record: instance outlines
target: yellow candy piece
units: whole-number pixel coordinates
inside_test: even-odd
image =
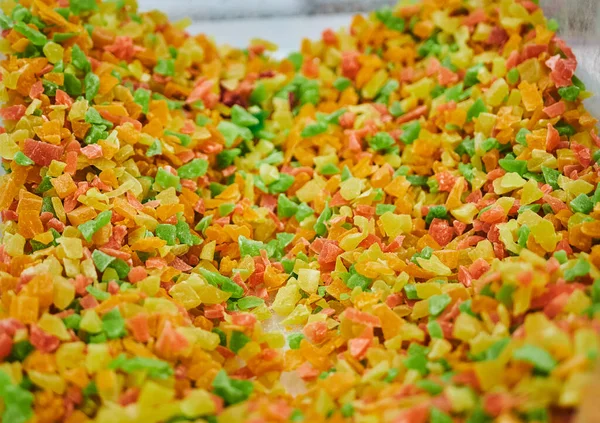
[[[387,236],[391,238],[394,238],[399,235],[405,233],[410,233],[413,227],[412,220],[410,215],[404,214],[395,214],[391,212],[387,212],[380,216],[380,221]]]
[[[307,268],[299,269],[297,280],[299,288],[308,293],[315,293],[319,285],[320,277],[320,272],[321,271]]]

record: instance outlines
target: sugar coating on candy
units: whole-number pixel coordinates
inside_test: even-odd
[[[303,40],[300,50],[279,61],[273,57],[274,43],[256,39],[244,50],[215,45],[208,36],[186,33],[187,20],[172,23],[160,12],[138,13],[135,2],[83,0],[2,2],[0,84],[0,154],[5,173],[0,179],[1,244],[0,260],[0,422],[277,422],[411,422],[568,421],[577,411],[599,351],[600,275],[599,137],[592,117],[581,102],[591,95],[576,75],[577,59],[535,2],[518,0],[405,2],[353,18],[347,29],[327,29],[318,40]]]

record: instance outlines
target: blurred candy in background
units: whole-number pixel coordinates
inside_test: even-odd
[[[167,8],[165,2],[160,0],[138,0],[141,10],[159,9],[166,12],[171,20],[190,18],[193,22],[189,29],[191,33],[204,33],[214,37],[218,43],[244,48],[252,38],[261,38],[275,42],[280,48],[279,55],[286,55],[298,48],[303,37],[318,38],[324,29],[348,26],[352,14],[359,12],[366,12],[382,6],[397,4],[392,0],[170,0]],[[600,6],[600,0],[538,0],[547,16],[556,19],[560,27],[560,34],[573,49],[579,61],[578,72],[579,76],[586,84],[589,91],[596,93],[600,92]],[[600,116],[600,96],[586,101],[587,106],[596,116]]]

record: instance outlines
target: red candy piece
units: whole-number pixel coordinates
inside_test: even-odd
[[[31,139],[25,139],[23,146],[23,153],[32,160],[39,166],[49,166],[53,160],[60,160],[64,150],[65,149],[61,146],[54,145]]]

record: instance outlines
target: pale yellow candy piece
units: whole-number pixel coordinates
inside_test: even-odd
[[[415,384],[419,379],[420,381],[421,377],[420,372],[415,369],[409,369],[405,374],[403,381],[404,384]]]
[[[56,374],[52,374],[44,373],[34,370],[30,369],[27,373],[32,383],[37,386],[43,389],[51,391],[57,394],[61,395],[65,392],[66,388],[66,381],[60,376]]]
[[[297,279],[299,288],[308,293],[315,293],[319,285],[320,275],[320,271],[314,269],[304,268],[299,270],[298,278]]]
[[[71,121],[84,120],[87,110],[89,106],[87,100],[79,100],[74,102],[70,110],[67,118]]]
[[[179,309],[176,304],[169,300],[165,298],[159,298],[152,297],[144,299],[144,308],[147,312],[152,313],[158,313],[175,315],[179,315]]]
[[[145,382],[141,390],[138,400],[138,405],[142,408],[160,408],[159,406],[172,400],[175,395],[174,389],[159,384],[150,380]]]
[[[517,89],[515,88],[510,91],[510,93],[509,97],[506,103],[507,106],[511,106],[515,108],[520,108],[521,100],[522,102],[522,97],[521,92]]]
[[[364,383],[369,383],[374,382],[380,380],[387,375],[390,368],[390,364],[386,361],[382,361],[364,373],[360,381]]]
[[[362,93],[363,97],[367,99],[373,99],[381,89],[384,85],[388,79],[388,74],[385,69],[381,69],[376,72],[363,88]]]
[[[487,181],[487,174],[484,172],[477,169],[475,169],[473,180],[471,182],[473,189],[480,189]]]
[[[414,304],[411,315],[410,314],[411,319],[416,321],[416,320],[420,319],[429,315],[429,301],[427,300],[421,300],[423,301],[418,301]]]
[[[304,261],[300,260],[296,260],[294,266],[293,273],[294,273],[298,274],[300,270],[306,268],[310,268],[310,264]]]
[[[126,160],[134,154],[134,150],[133,146],[127,144],[121,148],[115,153],[114,158],[116,161],[120,163],[125,161]]]
[[[432,13],[432,17],[434,24],[438,27],[444,32],[448,34],[452,34],[457,31],[457,30],[460,25],[460,20],[455,17],[450,17],[448,10],[437,10]]]
[[[53,288],[53,300],[54,304],[58,309],[63,310],[67,308],[71,303],[75,296],[75,290],[74,285],[69,282],[64,278],[58,277],[54,279]]]
[[[118,180],[122,185],[116,189],[105,194],[107,198],[113,198],[122,195],[128,191],[130,191],[137,197],[141,196],[143,192],[143,188],[140,182],[133,176],[126,172],[124,172],[123,176]]]
[[[437,360],[444,357],[451,352],[452,348],[452,344],[448,340],[436,338],[437,339],[433,339],[430,345],[431,349],[427,357],[431,360]]]
[[[495,205],[500,206],[504,210],[505,214],[508,214],[511,208],[513,207],[515,200],[513,197],[501,197],[496,201]]]
[[[325,415],[336,408],[336,404],[328,393],[325,389],[321,389],[314,403],[315,411],[320,415]]]
[[[60,372],[64,372],[64,370],[73,368],[82,367],[85,365],[86,353],[86,343],[80,341],[76,342],[62,343],[56,352],[56,361]]]
[[[280,289],[277,293],[274,301],[272,305],[272,309],[279,315],[286,316],[290,314],[294,309],[297,302],[301,299],[301,295],[299,291],[298,286],[295,284],[289,285],[289,284]]]
[[[214,257],[214,254],[216,250],[216,241],[212,241],[207,243],[203,246],[200,256],[201,260],[207,260],[212,261]]]
[[[318,314],[310,314],[307,320],[308,324],[316,322],[327,322],[329,327],[331,327],[331,324],[335,324],[335,322],[331,320],[328,321],[328,319],[326,315],[321,313],[316,313]]]
[[[408,111],[412,110],[417,107],[418,102],[419,100],[414,96],[412,95],[400,101],[401,106],[403,110]]]
[[[175,330],[187,338],[191,345],[198,345],[203,349],[211,351],[217,348],[219,344],[220,340],[218,334],[196,327],[180,327]]]
[[[259,168],[259,174],[264,183],[268,185],[278,180],[279,178],[279,173],[278,169],[274,166],[266,163],[262,163]]]
[[[576,331],[574,335],[574,353],[580,355],[587,355],[591,351],[596,351],[600,350],[600,339],[598,339],[596,332],[590,328],[581,328]]]
[[[178,199],[176,190],[172,187],[163,190],[156,195],[156,199],[160,201],[161,205],[177,204],[179,203],[179,199]]]
[[[523,261],[537,266],[542,267],[546,265],[546,260],[542,257],[541,257],[537,254],[529,250],[524,248],[519,255]]]
[[[354,225],[358,227],[362,232],[373,233],[375,230],[375,225],[372,219],[369,219],[363,216],[354,216],[353,219]]]
[[[320,179],[314,178],[302,186],[296,193],[296,195],[301,202],[309,202],[316,198],[322,191],[324,186],[324,182]]]
[[[445,393],[448,397],[452,406],[452,410],[458,413],[469,410],[472,410],[476,403],[476,399],[474,391],[470,387],[462,386],[461,387],[455,386],[448,386],[445,391]]]
[[[54,177],[56,177],[61,176],[66,166],[66,163],[55,160],[52,160],[52,161],[48,169],[47,176]]]
[[[518,215],[517,222],[521,225],[525,224],[529,226],[530,228],[535,225],[544,218],[542,218],[542,217],[530,210],[525,210],[524,212]]]
[[[9,73],[4,79],[3,82],[6,87],[6,88],[11,89],[13,90],[17,88],[18,81],[24,69],[30,65],[25,65],[25,66],[21,71],[17,71]]]
[[[121,184],[118,188],[105,194],[109,198],[113,198],[118,197],[124,195],[128,191],[133,191],[136,185],[133,180],[129,179]],[[99,167],[97,161],[102,160],[101,158],[94,161],[94,166]],[[158,194],[157,197],[158,200]]]
[[[531,227],[531,233],[534,237],[535,241],[547,252],[553,252],[558,244],[562,238],[562,236],[556,233],[553,225],[549,220],[541,219],[535,226]]]
[[[380,221],[387,236],[391,238],[395,238],[397,236],[404,233],[410,233],[413,227],[412,222],[411,216],[406,214],[395,214],[391,212],[387,212],[380,216]]]
[[[341,256],[339,256],[336,258],[335,271],[338,272],[347,272],[348,270],[344,265],[344,264],[342,261]]]
[[[422,283],[415,284],[417,294],[419,298],[424,299],[428,298],[434,295],[442,294],[442,289],[440,284],[436,282],[428,282]]]
[[[242,348],[238,351],[238,356],[243,360],[249,360],[253,357],[258,355],[261,351],[261,347],[259,343],[254,341],[250,341]]]
[[[410,95],[411,95],[418,99],[422,99],[431,98],[430,93],[434,86],[434,82],[431,78],[427,77],[421,79],[413,84],[407,85],[403,87],[403,91]]]
[[[453,216],[459,221],[466,224],[470,224],[474,222],[474,218],[478,213],[479,211],[477,207],[474,203],[468,203],[461,206],[450,211]]]
[[[589,194],[594,190],[594,186],[588,182],[582,179],[572,180],[562,175],[560,175],[558,179],[558,185],[567,192],[570,196],[575,197],[581,194]]]
[[[340,185],[340,193],[343,198],[348,201],[354,200],[356,198],[361,194],[363,187],[364,181],[358,178],[352,177],[344,181]]]
[[[472,60],[474,53],[472,49],[465,46],[461,46],[460,50],[456,52],[450,54],[451,62],[456,66],[463,69],[468,67],[472,64]],[[463,26],[458,30],[463,29],[468,29]]]
[[[44,44],[43,50],[44,54],[50,63],[55,64],[63,60],[64,49],[61,45],[56,43],[52,41],[49,41]]]
[[[530,285],[528,286],[521,286],[517,288],[513,295],[513,315],[519,315],[525,313],[529,308],[531,303],[532,291],[532,286]]]
[[[499,340],[497,337],[491,335],[486,332],[481,332],[469,341],[469,345],[471,354],[478,354],[486,350]]]
[[[488,261],[492,260],[496,257],[494,252],[492,243],[487,239],[478,243],[473,250],[469,251],[468,256],[474,261],[478,259],[478,258],[482,258],[488,260]]]
[[[570,295],[569,300],[565,306],[564,310],[566,313],[581,314],[587,309],[591,306],[591,299],[581,290],[576,290]]]
[[[60,276],[62,269],[60,262],[55,256],[51,256],[49,257],[43,261],[43,266],[47,266],[48,272],[54,276]],[[29,269],[35,269],[35,265],[33,267]]]
[[[403,340],[402,335],[398,335],[394,337],[385,341],[383,345],[387,348],[386,349],[394,351],[394,350],[398,350],[401,348]]]
[[[521,205],[525,205],[533,203],[538,200],[542,198],[544,194],[538,187],[538,183],[535,180],[531,179],[523,186],[523,190],[521,194],[521,199],[520,201]]]
[[[500,78],[504,77],[507,71],[506,66],[506,62],[504,58],[500,57],[496,57],[492,59],[492,73],[495,77]]]
[[[339,244],[341,248],[345,251],[351,251],[357,248],[360,243],[368,236],[368,232],[355,232],[357,233],[352,233],[348,235],[341,239]]]
[[[271,318],[272,317],[272,313],[269,309],[265,304],[263,304],[253,309],[253,313],[257,318],[258,320],[263,321]]]
[[[87,277],[91,278],[93,281],[97,281],[97,272],[94,264],[92,258],[84,260],[81,262],[81,266],[82,274],[83,274]]]
[[[107,369],[102,370],[98,371],[95,377],[96,386],[98,387],[98,394],[103,401],[108,402],[113,401],[117,401],[124,381],[118,379],[117,370]]]
[[[503,78],[499,78],[490,86],[488,90],[485,94],[485,99],[487,104],[493,107],[500,106],[509,93],[509,86]]]
[[[432,255],[430,259],[428,260],[418,257],[417,260],[418,264],[424,269],[433,273],[439,276],[450,276],[452,273],[451,269],[444,265],[436,255]]]
[[[92,308],[84,313],[80,323],[80,329],[84,330],[89,333],[99,333],[102,329],[102,322],[100,318],[96,312]]]
[[[477,361],[474,366],[475,373],[484,391],[486,391],[494,387],[502,384],[505,372],[505,364],[498,360],[488,360],[484,361]]]
[[[5,252],[9,255],[14,257],[19,256],[24,254],[24,249],[26,240],[20,233],[12,234],[5,232],[4,235],[4,240]]]
[[[483,112],[475,120],[475,131],[482,133],[486,137],[491,136],[492,131],[497,121],[497,117],[495,114]]]
[[[494,188],[494,192],[499,195],[507,193],[524,186],[526,182],[519,174],[514,172],[510,172],[501,177],[494,180],[493,184]]]
[[[515,235],[518,228],[518,223],[514,219],[504,224],[498,224],[497,226],[499,230],[499,237],[500,241],[504,244],[507,250],[517,254],[521,251],[522,247],[515,242]]]
[[[468,41],[470,34],[470,33],[469,29],[465,26],[460,26],[454,33],[453,35],[456,42],[459,45],[460,49],[464,49]]]
[[[139,404],[131,408],[140,409],[138,417],[135,421],[135,423],[161,423],[181,414],[179,401],[172,401],[165,404],[161,404],[160,407],[150,408],[142,408]],[[123,423],[127,423],[131,421],[129,416],[127,415],[123,421]],[[113,419],[106,422],[96,422],[99,423],[115,423]]]
[[[156,276],[150,275],[137,283],[137,286],[141,291],[150,296],[153,296],[157,294],[160,288],[160,277]]]
[[[29,105],[26,110],[25,113],[26,116],[30,116],[40,107],[42,103],[41,100],[37,99],[34,99]]]
[[[113,359],[110,353],[109,344],[89,344],[87,347],[87,353],[85,359],[85,366],[89,374],[93,374],[107,367],[112,360]]]
[[[408,323],[404,323],[402,326],[402,338],[404,341],[408,341],[415,340],[413,341],[423,342],[425,337],[425,332],[419,328],[416,324]]]
[[[337,154],[330,154],[328,155],[318,156],[313,159],[313,161],[315,165],[316,170],[320,172],[323,167],[328,164],[332,164],[337,165],[339,161]]]
[[[467,342],[474,337],[483,329],[480,321],[474,317],[466,313],[460,313],[455,322],[453,329],[453,337],[462,341]]]
[[[54,239],[53,233],[51,231],[47,231],[36,235],[33,239],[43,244],[47,244],[51,243]],[[58,239],[59,243],[62,238],[62,237]]]
[[[180,283],[176,284],[169,290],[169,294],[177,301],[178,301],[188,310],[196,307],[201,304],[201,299],[191,285],[185,282]]]
[[[227,292],[223,291],[212,285],[207,284],[200,286],[196,286],[194,287],[202,303],[207,304],[218,304],[228,300],[230,298],[231,294]]]
[[[572,354],[572,344],[570,335],[561,329],[550,320],[542,313],[533,313],[526,316],[524,326],[526,333],[526,338],[528,342],[535,344],[545,349],[558,359],[569,358]]]
[[[283,348],[286,343],[286,339],[283,333],[277,332],[272,332],[268,333],[264,333],[259,340],[262,342],[267,342],[270,348]]]
[[[473,34],[472,39],[475,41],[487,41],[492,31],[492,27],[491,26],[487,24],[482,22],[477,25],[474,33]],[[502,76],[504,75],[500,75],[498,76]]]
[[[216,409],[214,401],[213,401],[210,393],[203,389],[196,389],[189,392],[185,398],[180,403],[180,408],[183,415],[187,417],[193,417],[214,414]]]
[[[478,80],[483,84],[489,84],[492,80],[492,76],[493,76],[488,70],[486,66],[479,68],[477,75]],[[483,58],[489,61],[489,53],[482,53],[483,54],[478,57],[485,56]],[[488,54],[488,58],[484,55]]]
[[[41,329],[50,334],[55,336],[59,339],[63,341],[67,341],[71,340],[71,336],[66,327],[64,323],[60,318],[55,315],[51,315],[45,312],[39,320],[37,324]]]
[[[0,134],[0,157],[7,160],[12,160],[15,154],[20,151],[18,144],[12,139],[8,133]]]
[[[66,237],[62,236],[56,241],[62,246],[65,253],[66,257],[73,259],[81,259],[83,256],[83,249],[82,240],[78,238]]]

